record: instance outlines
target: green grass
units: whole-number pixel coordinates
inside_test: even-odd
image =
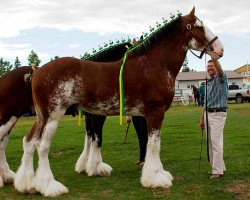
[[[83,148],[84,140],[84,127],[77,127],[77,119],[66,115],[61,122],[53,141],[50,152],[50,163],[55,179],[61,182],[69,188],[69,193],[55,199],[148,199],[212,199],[216,200],[221,199],[240,199],[249,197],[249,183],[250,155],[249,151],[250,141],[250,103],[239,104],[231,103],[230,102],[224,137],[224,156],[227,169],[226,175],[221,180],[210,180],[207,172],[211,170],[206,157],[206,147],[204,142],[203,147],[200,174],[198,177],[199,165],[201,131],[199,127],[199,119],[201,111],[201,107],[190,105],[186,107],[175,105],[166,113],[161,134],[161,160],[165,170],[170,171],[174,177],[173,186],[169,189],[147,189],[142,187],[140,183],[141,168],[133,163],[139,158],[138,143],[134,129],[131,124],[126,144],[123,143],[126,128],[125,124],[120,126],[118,117],[108,117],[104,127],[102,153],[103,161],[112,166],[113,170],[110,177],[88,177],[85,173],[79,174],[74,171],[75,164]],[[34,122],[35,118],[21,118],[18,122],[13,131],[6,151],[7,159],[11,169],[16,171],[20,163],[22,155],[22,139],[25,134],[31,127]],[[0,199],[46,199],[39,194],[31,195],[22,194],[16,191],[12,185],[5,185],[0,191]],[[37,167],[37,155],[35,155],[34,166]]]

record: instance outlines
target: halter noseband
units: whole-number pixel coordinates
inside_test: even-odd
[[[190,50],[191,53],[200,59],[202,58],[208,47],[210,45],[215,42],[218,38],[218,36],[215,36],[214,38],[205,45],[199,56],[194,53],[191,49],[188,43],[188,45],[187,45],[189,50]],[[186,28],[189,30],[193,27],[189,24],[187,24]],[[203,22],[200,23],[202,23],[202,27],[205,33],[205,28],[203,24]],[[192,29],[191,32],[193,33]]]

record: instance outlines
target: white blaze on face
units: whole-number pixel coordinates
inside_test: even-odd
[[[223,56],[223,46],[220,40],[218,39],[216,39],[211,45],[213,48],[213,50],[212,50],[208,48],[207,49],[206,53],[210,55],[213,59],[218,59]],[[205,36],[208,42],[212,41],[215,37],[216,37],[208,27],[204,25],[204,23],[197,18],[197,19],[194,25],[196,27],[200,27],[204,28],[205,34]],[[198,43],[193,37],[189,43],[190,47],[194,49],[194,50],[201,51],[203,50],[204,46],[202,47],[201,48],[199,44],[198,46]]]

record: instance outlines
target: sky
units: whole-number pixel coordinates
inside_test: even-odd
[[[91,53],[93,48],[98,49],[98,45],[102,46],[110,40],[114,41],[118,40],[138,37],[144,32],[149,32],[149,26],[155,26],[157,22],[161,22],[163,17],[166,19],[170,19],[170,13],[176,14],[178,9],[184,15],[188,14],[195,5],[196,16],[219,37],[224,46],[224,56],[220,60],[223,69],[228,70],[233,70],[250,62],[250,0],[241,1],[229,0],[152,0],[82,0],[9,0],[0,0],[0,57],[13,63],[17,55],[22,65],[28,65],[27,59],[32,49],[37,53],[42,65],[50,61],[52,57],[57,56],[61,57],[66,56],[73,56],[78,58],[86,52]],[[190,53],[187,54],[189,68],[198,71],[205,71],[205,60],[196,58]]]

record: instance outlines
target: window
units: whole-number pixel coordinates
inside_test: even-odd
[[[229,85],[229,90],[235,90],[239,89],[239,86],[234,84],[233,85]]]

